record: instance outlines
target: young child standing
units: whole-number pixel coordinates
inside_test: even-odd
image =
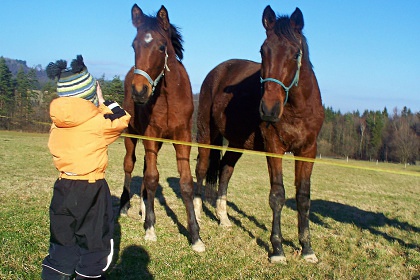
[[[58,78],[57,91],[59,97],[50,103],[50,116],[53,122],[50,132],[48,146],[53,158],[54,165],[60,173],[54,185],[53,195],[50,206],[50,241],[49,254],[42,263],[42,279],[105,279],[105,272],[111,263],[113,252],[113,241],[114,221],[111,197],[109,188],[105,178],[105,172],[108,162],[107,147],[116,140],[128,125],[131,116],[116,103],[104,100],[100,86],[89,73],[83,61],[83,57],[79,55],[71,64],[68,70],[66,61],[60,60],[47,66],[47,74],[52,79]]]

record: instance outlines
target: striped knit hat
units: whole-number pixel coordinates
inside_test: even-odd
[[[55,63],[51,63],[47,66],[46,71],[49,78],[52,79],[58,78],[57,87],[57,94],[61,97],[77,97],[85,99],[90,101],[98,107],[98,100],[96,92],[96,81],[91,75],[88,71],[83,61],[83,57],[79,54],[77,58],[72,61],[71,65],[71,69],[67,69],[67,62],[64,60],[59,60]]]

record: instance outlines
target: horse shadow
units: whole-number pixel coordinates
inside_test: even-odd
[[[397,237],[389,235],[388,233],[378,230],[379,227],[390,226],[399,229],[411,232],[418,233],[420,232],[420,228],[412,225],[406,222],[402,222],[396,219],[391,219],[387,217],[382,213],[368,211],[357,208],[357,207],[335,202],[323,200],[311,200],[310,217],[311,222],[318,224],[326,228],[331,228],[333,227],[320,217],[328,217],[340,223],[352,224],[361,229],[367,230],[372,234],[380,236],[388,241],[392,242],[396,241],[402,246],[420,251],[420,245],[413,243],[409,243]],[[286,200],[286,206],[296,211],[296,200],[291,198]]]
[[[420,251],[419,244],[407,242],[397,237],[381,231],[378,229],[379,227],[390,226],[402,230],[415,233],[420,233],[420,228],[408,223],[386,217],[383,213],[372,212],[363,210],[353,206],[325,200],[311,200],[310,221],[326,228],[333,228],[321,217],[328,217],[338,222],[343,223],[352,224],[361,229],[367,230],[372,234],[380,236],[386,240],[392,242],[397,241],[401,246]],[[252,215],[248,214],[237,206],[234,202],[228,200],[227,204],[230,209],[251,222],[257,227],[265,231],[269,231],[265,224]],[[239,228],[240,228],[252,238],[257,240],[258,245],[270,253],[270,245],[266,242],[254,235],[251,230],[244,226],[240,219],[228,214],[230,220]],[[217,217],[213,213],[204,203],[203,206],[203,211],[211,220],[218,221]],[[286,200],[285,206],[297,212],[296,202],[295,198],[291,198]],[[283,243],[297,251],[301,248],[292,241],[284,239]]]
[[[258,246],[265,249],[267,253],[270,253],[270,245],[259,237],[255,236],[253,232],[245,226],[241,220],[232,215],[228,214],[229,219],[235,226],[239,228],[248,235],[251,239],[255,239]],[[248,214],[239,208],[234,202],[228,201],[227,204],[231,210],[237,212],[241,216],[253,223],[257,227],[268,232],[268,228],[254,216]],[[210,203],[203,203],[202,208],[203,214],[211,220],[217,223],[219,222],[218,218],[215,216],[214,211],[209,207],[214,207],[211,201],[207,201]],[[173,177],[168,177],[167,181],[170,187],[176,195],[178,199],[182,199],[179,183],[179,178]],[[291,241],[287,240],[283,240],[284,244],[290,246],[296,250],[299,248]],[[202,199],[206,200],[205,198]]]
[[[150,261],[150,257],[148,253],[145,249],[140,246],[132,245],[124,249],[123,252],[120,252],[121,240],[121,226],[119,220],[119,198],[115,196],[112,196],[113,207],[115,220],[114,227],[114,253],[110,268],[107,274],[107,279],[145,279],[149,280],[154,279],[153,275],[149,271],[147,267]],[[121,259],[119,263],[118,262],[119,257]],[[127,271],[131,272],[127,275]]]
[[[170,208],[162,191],[163,190],[162,185],[158,184],[158,186],[155,194],[155,198],[158,202],[164,209],[166,213],[172,220],[177,227],[180,233],[188,238],[190,237],[187,228],[179,221],[178,217],[174,211]],[[140,187],[143,181],[143,178],[139,176],[134,176],[131,183],[130,188],[130,200],[135,195],[140,196]],[[169,178],[168,181],[172,189],[177,189],[176,194],[180,197],[179,179],[175,182],[174,182],[176,178]],[[144,194],[145,198],[147,198],[145,192]]]

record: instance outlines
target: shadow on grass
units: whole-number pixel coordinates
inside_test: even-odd
[[[153,274],[152,276],[148,270],[148,266],[150,259],[148,252],[140,246],[132,245],[124,249],[123,252],[120,252],[121,236],[121,226],[119,222],[119,218],[118,214],[119,210],[119,198],[115,196],[112,196],[114,215],[115,219],[114,236],[114,253],[113,258],[110,269],[108,270],[108,274],[107,279],[154,279]]]
[[[249,229],[243,224],[241,220],[229,214],[228,215],[230,221],[236,226],[246,233],[251,239],[255,239],[257,244],[262,248],[266,250],[266,252],[270,254],[271,252],[269,243],[266,242],[260,238],[255,236],[251,229]],[[265,231],[269,230],[264,223],[260,222],[255,216],[248,214],[238,207],[235,203],[228,201],[227,204],[230,209],[229,211],[235,211],[241,216],[253,223],[256,227],[261,229]],[[203,212],[209,219],[214,221],[218,223],[219,222],[218,218],[214,215],[213,211],[207,205],[214,205],[216,201],[207,200],[203,196],[203,200],[205,200],[209,203],[203,203],[202,208]],[[179,184],[179,178],[171,177],[167,179],[169,185],[177,196],[177,198],[182,199]],[[291,241],[287,240],[283,240],[283,244],[291,247],[295,250],[298,250],[298,247]]]
[[[406,222],[402,222],[396,219],[391,219],[387,217],[382,213],[379,213],[363,210],[356,207],[335,202],[320,200],[311,200],[310,218],[311,222],[316,223],[327,228],[331,228],[331,226],[319,217],[316,213],[323,217],[329,217],[341,223],[353,224],[358,228],[367,230],[371,233],[382,237],[391,242],[397,241],[401,245],[413,249],[420,250],[419,244],[408,243],[401,239],[390,235],[377,229],[378,227],[389,226],[402,230],[416,233],[420,233],[420,228],[413,226]],[[286,206],[296,211],[296,203],[295,199],[288,199],[286,202]]]
[[[178,229],[180,233],[188,238],[190,237],[189,233],[186,227],[182,225],[174,211],[170,208],[162,192],[162,187],[159,183],[155,195],[156,200],[158,201],[160,205],[164,207],[166,213],[172,220],[176,224]],[[143,178],[139,176],[133,176],[130,187],[130,200],[135,195],[140,196],[140,188],[143,182]],[[170,186],[176,193],[176,195],[180,197],[179,178],[168,178],[168,182]],[[157,221],[160,217],[155,217]],[[143,195],[147,196],[145,191]]]

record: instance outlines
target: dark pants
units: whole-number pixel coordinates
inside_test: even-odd
[[[55,183],[50,209],[50,243],[49,254],[43,261],[42,279],[71,279],[72,275],[76,274],[76,279],[91,278],[97,278],[104,274],[112,259],[114,221],[111,196],[107,182],[103,179],[91,183],[81,180],[58,179]]]

